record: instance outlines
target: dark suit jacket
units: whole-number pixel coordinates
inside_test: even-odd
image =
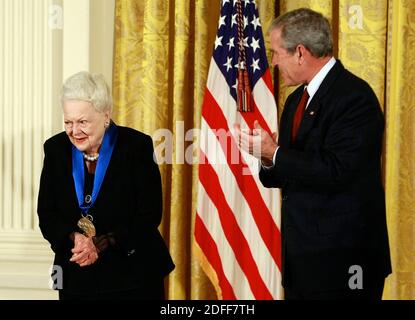
[[[295,142],[291,141],[290,133],[295,110],[305,86],[300,86],[287,98],[280,124],[279,147],[274,166],[271,170],[261,169],[260,178],[264,186],[282,188],[282,223],[283,283],[285,287],[304,292],[344,289],[348,287],[349,279],[356,273],[348,269],[355,264],[362,267],[364,285],[376,277],[383,278],[391,272],[391,268],[385,210],[385,200],[381,177],[381,156],[384,122],[383,115],[378,101],[373,91],[368,84],[345,69],[338,60],[324,80],[305,111]]]
[[[76,264],[69,261],[73,244],[69,237],[70,233],[77,231],[77,222],[81,216],[72,175],[72,145],[64,131],[46,141],[44,145],[45,155],[38,200],[39,225],[43,235],[50,243],[55,255],[54,264],[63,267],[63,289],[72,293],[93,293],[103,291],[114,291],[144,288],[161,279],[175,268],[164,241],[158,230],[162,215],[162,194],[160,174],[157,164],[153,160],[153,145],[150,137],[133,129],[118,126],[118,138],[96,202],[90,211],[94,217],[94,224],[98,235],[114,232],[117,243],[115,247],[111,247],[100,254],[99,259],[93,265],[81,268]]]

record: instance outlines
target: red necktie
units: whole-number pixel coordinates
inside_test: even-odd
[[[302,96],[296,110],[295,115],[293,121],[291,135],[292,141],[294,141],[296,137],[302,118],[306,107],[309,96],[307,89],[304,89]]]

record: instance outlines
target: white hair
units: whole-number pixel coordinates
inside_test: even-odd
[[[111,111],[112,107],[112,99],[110,90],[102,74],[92,74],[85,71],[81,71],[71,76],[64,82],[62,90],[61,100],[61,104],[68,100],[77,100],[90,102],[99,112]]]

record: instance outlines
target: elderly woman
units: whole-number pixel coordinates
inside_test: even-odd
[[[45,154],[38,199],[38,212],[40,228],[55,254],[54,264],[61,272],[54,275],[57,284],[60,299],[164,299],[164,277],[175,268],[166,246],[158,230],[162,213],[162,193],[159,169],[153,158],[153,145],[150,137],[133,129],[117,126],[111,119],[112,100],[109,89],[102,76],[85,72],[80,72],[72,76],[64,83],[62,98],[65,131],[47,140],[44,145]]]

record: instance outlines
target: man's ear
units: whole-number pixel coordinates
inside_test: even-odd
[[[300,44],[299,44],[296,49],[296,54],[298,58],[298,61],[300,65],[303,64],[305,55],[307,51],[306,47],[304,45]]]

